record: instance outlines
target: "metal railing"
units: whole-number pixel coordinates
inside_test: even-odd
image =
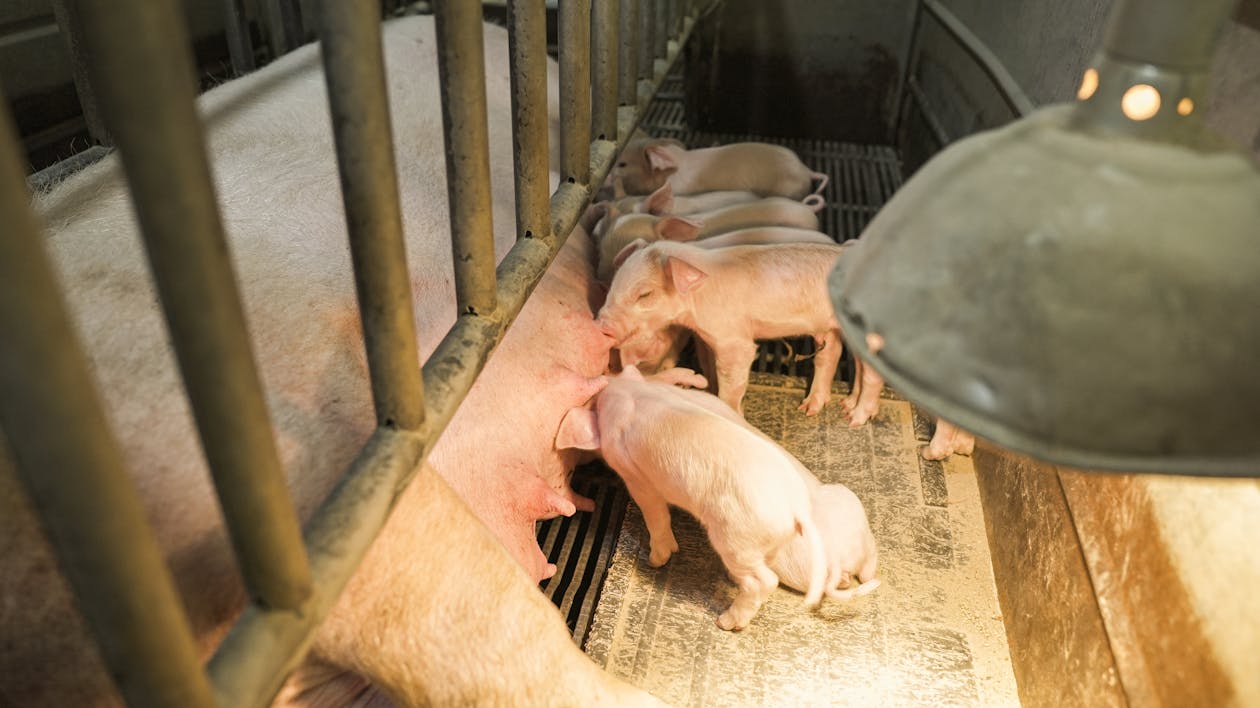
[[[918,76],[922,58],[922,35],[925,19],[929,19],[965,53],[985,75],[1013,118],[1022,117],[1033,111],[1035,106],[997,56],[959,19],[938,0],[919,0],[916,6],[901,88],[895,113],[893,135],[899,137],[910,101],[921,111],[926,127],[941,148],[947,145],[957,136],[951,136],[937,116],[933,113]]]
[[[423,366],[419,366],[387,103],[379,2],[324,2],[319,29],[355,277],[378,427],[313,518],[301,529],[286,489],[212,187],[209,160],[196,110],[192,62],[178,2],[171,0],[63,0],[66,29],[89,57],[86,80],[120,153],[183,379],[251,601],[205,668],[199,665],[194,637],[138,495],[128,478],[31,210],[12,121],[0,110],[0,210],[6,222],[0,255],[0,418],[17,466],[107,666],[126,701],[133,706],[260,706],[274,697],[386,520],[394,503],[452,417],[493,349],[563,244],[691,32],[700,8],[691,0],[564,0],[560,4],[561,184],[549,195],[545,9],[543,0],[508,2],[518,240],[496,269],[493,258],[481,6],[468,0],[434,2],[459,318]],[[285,42],[302,32],[294,2],[275,2]],[[242,53],[240,1],[224,0]]]

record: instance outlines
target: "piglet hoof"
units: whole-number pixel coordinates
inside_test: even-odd
[[[840,404],[846,412],[852,411],[857,405],[857,395],[849,395],[841,399]]]
[[[736,615],[732,608],[720,614],[717,618],[716,623],[719,628],[726,631],[738,631],[744,629],[748,623],[748,618],[741,618]]]
[[[924,460],[935,461],[943,460],[952,453],[948,448],[940,446],[936,446],[929,444],[921,448],[920,455]]]
[[[811,397],[807,397],[798,407],[798,411],[802,411],[808,416],[814,416],[821,412],[827,403],[827,399],[817,400]]]
[[[853,428],[862,426],[874,417],[878,409],[873,410],[869,407],[859,407],[852,410],[849,414],[849,427]]]
[[[676,542],[668,544],[653,545],[649,555],[649,565],[652,567],[660,567],[669,561],[673,553],[679,550]]]

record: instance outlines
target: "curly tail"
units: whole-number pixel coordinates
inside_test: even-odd
[[[810,172],[811,180],[819,180],[819,184],[812,193],[815,195],[821,195],[823,191],[829,182],[829,177],[826,173],[816,172]]]
[[[810,194],[803,199],[802,203],[809,208],[815,213],[819,212],[825,205],[825,199],[817,194]]]
[[[870,593],[876,589],[882,584],[879,578],[873,578],[857,586],[844,589],[828,588],[826,592],[827,597],[837,600],[849,600]]]
[[[805,606],[810,608],[817,607],[821,601],[826,581],[827,566],[823,544],[820,535],[812,517],[809,513],[796,516],[796,532],[803,535],[810,549],[811,563],[810,579],[804,602]]]

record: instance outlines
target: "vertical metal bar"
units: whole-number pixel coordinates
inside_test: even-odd
[[[668,0],[669,7],[670,27],[670,35],[676,37],[681,36],[682,29],[681,25],[683,14],[683,0]]]
[[[207,158],[194,105],[194,69],[180,8],[173,0],[84,0],[80,5],[89,52],[94,58],[90,79],[97,89],[104,120],[117,140],[149,258],[191,404],[244,578],[255,601],[270,608],[297,608],[310,593],[310,577],[295,511],[287,494],[214,195]]]
[[[228,43],[230,58],[234,73],[240,75],[255,69],[252,42],[249,30],[249,19],[244,6],[244,0],[224,0],[225,18],[225,30]]]
[[[0,385],[0,424],[7,434],[20,477],[40,516],[83,614],[121,694],[130,706],[214,706],[210,688],[200,667],[192,632],[142,505],[124,471],[122,455],[108,428],[99,400],[30,210],[15,133],[6,110],[0,110],[0,213],[5,215],[4,237],[0,238]]]
[[[619,17],[620,30],[619,53],[619,104],[625,106],[633,106],[637,104],[637,84],[639,60],[639,51],[638,51],[640,28],[638,20],[640,0],[620,0]]]
[[[654,36],[655,40],[654,57],[663,58],[667,56],[670,31],[669,20],[669,9],[667,0],[654,0]]]
[[[267,28],[271,41],[274,58],[288,52],[302,44],[304,39],[302,26],[301,9],[299,0],[265,0],[265,11]]]
[[[513,121],[517,238],[551,238],[549,191],[549,131],[547,97],[546,42],[546,12],[544,0],[507,0]]]
[[[425,413],[410,282],[403,233],[384,66],[379,5],[365,2],[328,2],[321,7],[320,37],[361,318],[363,325],[377,421],[381,425],[415,430],[423,423]]]
[[[617,23],[619,11],[619,0],[594,0],[592,8],[592,60],[591,83],[593,92],[592,101],[592,133],[596,139],[617,140],[617,120],[618,42]]]
[[[638,79],[643,80],[652,80],[654,73],[654,66],[653,55],[655,47],[655,7],[657,0],[639,0],[639,10],[638,17],[639,31],[638,56]]]
[[[97,145],[112,146],[112,139],[101,118],[97,99],[93,89],[88,80],[88,68],[92,62],[92,58],[88,53],[82,41],[83,27],[75,0],[52,0],[52,7],[59,30],[67,45],[72,65],[72,77],[90,139]]]
[[[481,8],[479,3],[456,0],[448,0],[433,4],[439,65],[439,76],[446,147],[447,174],[458,313],[490,314],[496,307],[496,284],[489,169],[487,115]]]
[[[558,24],[561,131],[561,180],[584,185],[589,182],[591,109],[590,62],[591,57],[590,46],[591,12],[590,0],[560,0]]]

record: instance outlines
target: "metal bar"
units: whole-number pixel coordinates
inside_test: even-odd
[[[303,35],[300,0],[265,0],[265,9],[266,23],[272,46],[273,58],[278,57],[301,45],[304,39]]]
[[[546,10],[543,0],[509,0],[507,4],[513,120],[513,148],[514,154],[517,238],[551,238],[549,194],[549,131],[547,97],[546,44]]]
[[[1034,105],[995,54],[954,15],[937,0],[922,0],[924,8],[930,12],[941,25],[978,64],[994,83],[999,93],[1008,106],[1017,116],[1022,117],[1034,110]]]
[[[192,408],[246,584],[256,602],[272,608],[297,608],[311,589],[296,513],[287,494],[220,220],[194,102],[195,81],[183,17],[173,0],[95,0],[80,3],[88,51],[94,58],[90,79],[99,92],[102,114],[119,147],[150,262]]]
[[[919,108],[925,123],[942,148],[950,144],[951,140],[948,133],[939,119],[931,110],[928,100],[916,77],[910,76],[908,83],[910,95]]]
[[[379,428],[307,527],[306,537],[316,589],[300,613],[263,612],[248,607],[209,663],[219,705],[247,708],[266,705],[278,690],[287,671],[296,666],[315,628],[330,610],[400,494],[420,469],[420,464],[447,425],[506,330],[577,223],[591,195],[591,186],[563,183],[551,199],[552,229],[556,239],[519,239],[497,267],[497,309],[490,313],[460,317],[423,366],[426,422],[418,432]],[[619,148],[611,141],[597,141],[592,145],[591,184],[601,184]],[[628,134],[637,122],[637,116],[619,115],[618,131]],[[655,77],[657,87],[669,69]],[[689,23],[679,48],[691,32]],[[670,53],[670,63],[681,52]]]
[[[654,71],[655,29],[655,10],[656,0],[639,0],[638,17],[639,31],[638,54],[638,80],[652,80]]]
[[[410,281],[403,232],[386,85],[379,6],[373,3],[329,2],[321,7],[320,37],[360,311],[364,331],[377,423],[382,426],[416,429],[423,423],[424,405]]]
[[[224,0],[225,18],[225,29],[229,50],[230,60],[235,74],[239,76],[255,69],[255,65],[252,42],[249,29],[249,19],[244,6],[244,0]]]
[[[658,58],[663,58],[667,55],[668,43],[671,33],[669,25],[669,9],[667,0],[653,0],[654,10],[654,46],[653,57]]]
[[[558,17],[561,144],[561,180],[585,185],[589,181],[591,108],[590,65],[590,43],[591,13],[590,0],[560,0]]]
[[[637,106],[637,97],[639,27],[638,17],[640,0],[620,0],[619,15],[620,32],[619,51],[619,95],[619,104],[623,106]]]
[[[74,0],[52,0],[52,7],[58,27],[67,45],[72,65],[72,76],[80,106],[90,139],[97,145],[111,146],[113,141],[101,117],[97,99],[93,88],[88,80],[88,68],[93,62],[93,58],[85,47],[83,41],[84,26],[78,9],[79,3]]]
[[[21,479],[53,544],[61,568],[74,591],[78,605],[122,696],[130,706],[213,706],[210,689],[201,670],[192,631],[139,498],[124,471],[122,453],[109,433],[103,409],[41,241],[36,222],[30,211],[16,135],[7,111],[0,109],[0,212],[5,215],[4,237],[0,238],[0,387],[0,419]]]
[[[593,92],[592,101],[592,134],[595,139],[616,140],[618,92],[618,31],[619,0],[594,0],[592,8],[592,60],[591,83]]]
[[[915,73],[919,50],[920,38],[922,27],[923,4],[922,0],[916,0],[909,41],[904,60],[903,69],[899,78],[901,82],[898,89],[896,107],[893,116],[891,143],[897,145],[900,138],[909,87],[909,80]]]
[[[436,30],[440,85],[446,152],[448,190],[458,313],[488,314],[496,308],[493,234],[492,230],[487,113],[481,10],[479,2],[438,2],[433,5]]]

